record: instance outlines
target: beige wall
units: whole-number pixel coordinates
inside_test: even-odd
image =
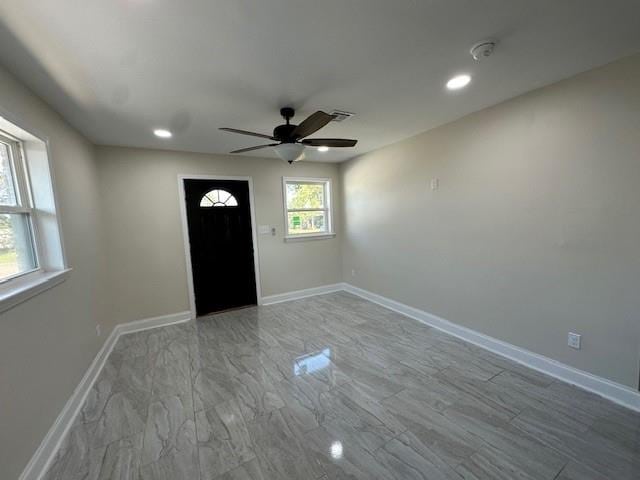
[[[179,211],[178,174],[213,174],[253,177],[257,225],[272,225],[277,227],[277,236],[258,236],[262,295],[264,296],[339,282],[341,278],[339,238],[289,243],[283,241],[284,220],[282,194],[282,176],[331,177],[334,190],[339,190],[338,167],[334,164],[304,162],[291,165],[276,159],[215,155],[110,147],[97,147],[102,200],[104,208],[105,237],[108,248],[109,275],[115,318],[118,322],[128,321],[189,310],[182,225]],[[339,226],[340,203],[336,194],[334,211]]]
[[[343,274],[346,281],[481,332],[632,387],[637,387],[640,326],[640,56],[634,56],[490,108],[410,139],[354,159],[341,166],[344,199]],[[583,350],[575,351],[566,346],[569,330],[583,334]],[[430,191],[431,178],[440,178],[440,190]]]
[[[0,478],[17,478],[51,426],[82,377],[113,326],[104,298],[100,262],[103,257],[100,230],[100,217],[97,176],[93,155],[93,146],[66,124],[64,120],[0,67],[0,108],[14,119],[22,120],[22,127],[49,138],[52,164],[67,258],[73,271],[67,281],[11,309],[0,314]],[[95,327],[100,322],[103,327],[103,337],[97,338]]]

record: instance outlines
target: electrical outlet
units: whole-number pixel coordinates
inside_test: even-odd
[[[581,335],[576,333],[570,332],[568,334],[568,346],[575,349],[579,350],[581,347]]]
[[[99,338],[101,335],[101,326],[100,324],[96,324],[96,334]]]

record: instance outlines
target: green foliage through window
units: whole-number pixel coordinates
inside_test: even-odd
[[[287,214],[287,235],[302,235],[309,234],[326,233],[330,231],[329,214],[329,187],[328,182],[322,181],[286,180],[285,187]]]
[[[288,209],[301,209],[324,208],[324,184],[312,183],[287,183],[287,205]]]

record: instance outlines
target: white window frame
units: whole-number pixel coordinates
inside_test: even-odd
[[[15,206],[4,205],[0,204],[0,214],[23,214],[27,215],[31,243],[34,251],[35,263],[35,268],[6,277],[0,279],[0,286],[6,285],[13,280],[21,277],[25,277],[42,272],[41,263],[41,256],[37,232],[37,227],[34,221],[33,197],[31,191],[31,187],[28,172],[28,167],[25,162],[24,149],[20,141],[4,131],[0,130],[0,142],[8,146],[10,157],[11,170],[13,175],[16,204]]]
[[[33,297],[65,281],[69,276],[72,270],[67,263],[63,245],[62,230],[57,206],[50,147],[48,139],[0,106],[0,134],[3,142],[11,145],[15,188],[18,206],[0,206],[0,213],[21,213],[29,215],[33,248],[37,266],[35,269],[7,277],[0,281],[0,314]]]
[[[335,237],[333,225],[332,193],[331,182],[331,178],[303,177],[283,177],[282,182],[284,221],[284,229],[285,235],[283,240],[287,241],[314,240]],[[296,209],[289,209],[287,203],[287,183],[320,184],[324,184],[324,208]],[[324,211],[327,219],[327,231],[323,232],[304,234],[289,233],[288,212],[307,211]]]

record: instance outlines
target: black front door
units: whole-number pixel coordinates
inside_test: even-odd
[[[184,179],[184,186],[196,309],[198,317],[213,312],[257,304],[251,219],[248,182],[239,180],[216,180]]]

